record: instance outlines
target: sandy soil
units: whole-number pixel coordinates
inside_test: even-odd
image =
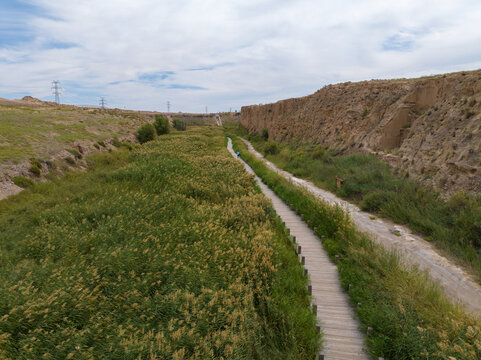
[[[338,204],[348,211],[357,229],[368,234],[376,241],[388,249],[396,251],[404,261],[428,272],[431,278],[440,284],[444,289],[447,296],[454,302],[463,305],[471,312],[481,314],[481,286],[475,282],[469,274],[446,258],[440,255],[431,243],[418,236],[411,234],[407,227],[393,223],[389,220],[376,218],[372,220],[373,215],[362,211],[356,206],[344,200],[329,192],[316,187],[313,183],[295,177],[291,174],[278,168],[272,163],[264,159],[262,155],[256,151],[248,141],[243,139],[250,151],[257,157],[264,160],[267,166],[295,184],[303,187],[319,198],[331,204]]]

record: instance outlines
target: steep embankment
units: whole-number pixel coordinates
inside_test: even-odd
[[[241,124],[251,131],[260,131],[267,129],[270,137],[278,141],[299,137],[306,141],[312,141],[347,152],[358,151],[374,153],[404,174],[432,185],[448,194],[461,188],[481,194],[481,70],[408,80],[379,80],[329,85],[306,97],[284,100],[273,104],[246,106],[242,108]]]

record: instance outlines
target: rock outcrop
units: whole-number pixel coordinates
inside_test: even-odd
[[[283,100],[273,104],[246,106],[242,108],[241,123],[251,132],[267,129],[269,137],[277,141],[284,141],[294,138],[319,143],[346,153],[359,151],[372,153],[388,163],[398,172],[434,186],[447,195],[461,189],[481,194],[481,70],[413,79],[377,80],[329,85],[306,97]]]

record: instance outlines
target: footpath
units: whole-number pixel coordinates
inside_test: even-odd
[[[266,160],[247,140],[243,139],[250,152],[258,158],[263,160],[268,167],[294,184],[303,187],[315,196],[331,204],[338,204],[348,212],[356,227],[360,231],[368,234],[372,238],[386,248],[397,252],[405,262],[416,266],[420,269],[428,272],[430,277],[444,288],[446,295],[455,303],[460,303],[469,311],[475,314],[481,315],[481,286],[472,279],[469,274],[446,258],[439,254],[432,244],[420,237],[410,233],[408,228],[385,219],[375,218],[372,214],[362,211],[356,206],[344,200],[329,192],[319,188],[309,181],[298,178],[287,172],[276,167],[273,163]]]
[[[341,287],[336,265],[331,262],[322,247],[321,241],[294,211],[290,209],[277,195],[256,176],[254,171],[242,160],[247,172],[254,175],[264,195],[270,199],[275,210],[290,231],[291,235],[295,237],[297,245],[297,252],[308,273],[310,280],[309,290],[312,294],[313,308],[323,333],[324,345],[320,358],[327,360],[367,360],[370,358],[363,352],[364,342],[364,336],[359,330],[359,325],[349,304],[347,295]],[[232,148],[232,141],[228,137],[228,149],[233,156],[237,157]]]

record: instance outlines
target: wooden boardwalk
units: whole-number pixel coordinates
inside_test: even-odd
[[[301,247],[300,258],[304,257],[305,267],[308,271],[312,290],[313,303],[317,308],[317,317],[323,331],[324,347],[321,352],[325,360],[351,360],[370,359],[363,351],[364,337],[358,329],[359,325],[347,300],[347,296],[341,288],[336,266],[332,264],[322,247],[321,241],[296,213],[291,210],[285,203],[256,176],[257,181],[265,196],[271,199],[275,210],[285,223],[286,227],[290,229],[291,235],[295,236],[297,244]],[[230,138],[228,138],[228,150],[235,156]],[[243,162],[248,172],[255,175],[251,168]]]

